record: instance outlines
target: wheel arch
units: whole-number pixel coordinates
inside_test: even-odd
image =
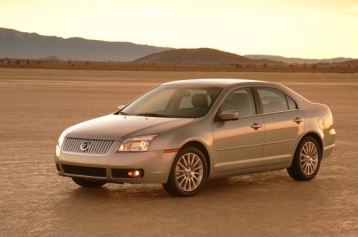
[[[207,163],[207,167],[208,169],[207,174],[207,178],[209,177],[210,173],[210,169],[211,165],[210,161],[210,157],[207,149],[201,142],[197,141],[189,141],[183,145],[181,149],[185,147],[192,146],[198,148],[203,154]]]

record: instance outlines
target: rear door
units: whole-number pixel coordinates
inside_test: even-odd
[[[265,125],[265,130],[263,154],[263,165],[272,165],[291,162],[292,158],[294,154],[298,138],[304,131],[304,119],[302,111],[299,110],[296,102],[283,92],[275,88],[269,87],[256,87],[262,106],[263,118]]]

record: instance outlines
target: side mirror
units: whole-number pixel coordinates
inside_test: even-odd
[[[124,108],[126,106],[124,105],[120,105],[119,107],[118,105],[118,110],[120,110]]]
[[[218,115],[221,120],[225,121],[234,120],[238,120],[239,118],[239,112],[235,110],[226,110],[224,111],[219,114]]]

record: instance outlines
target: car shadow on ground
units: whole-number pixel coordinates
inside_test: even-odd
[[[145,198],[158,199],[162,199],[175,198],[165,192],[161,184],[130,184],[132,185],[124,184],[112,184],[110,183],[100,188],[88,188],[78,187],[74,184],[71,190],[68,194],[68,198],[72,200],[85,200],[89,201],[112,200],[141,199]],[[266,189],[270,186],[289,185],[296,182],[291,179],[285,171],[273,171],[271,172],[265,172],[256,174],[252,174],[229,177],[211,180],[208,180],[202,190],[196,195],[201,197],[212,196],[217,194],[230,193],[237,191],[243,192],[247,189],[256,188],[260,189],[260,187]]]

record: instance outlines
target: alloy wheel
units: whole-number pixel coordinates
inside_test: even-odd
[[[310,142],[305,143],[301,150],[300,155],[300,164],[303,172],[307,175],[312,175],[316,170],[318,166],[319,158],[318,150],[315,144],[314,143],[309,141]]]
[[[194,191],[201,184],[203,177],[204,171],[202,162],[200,158],[196,154],[192,153],[186,153],[178,160],[175,171],[175,176],[178,187],[184,191],[189,192]]]

